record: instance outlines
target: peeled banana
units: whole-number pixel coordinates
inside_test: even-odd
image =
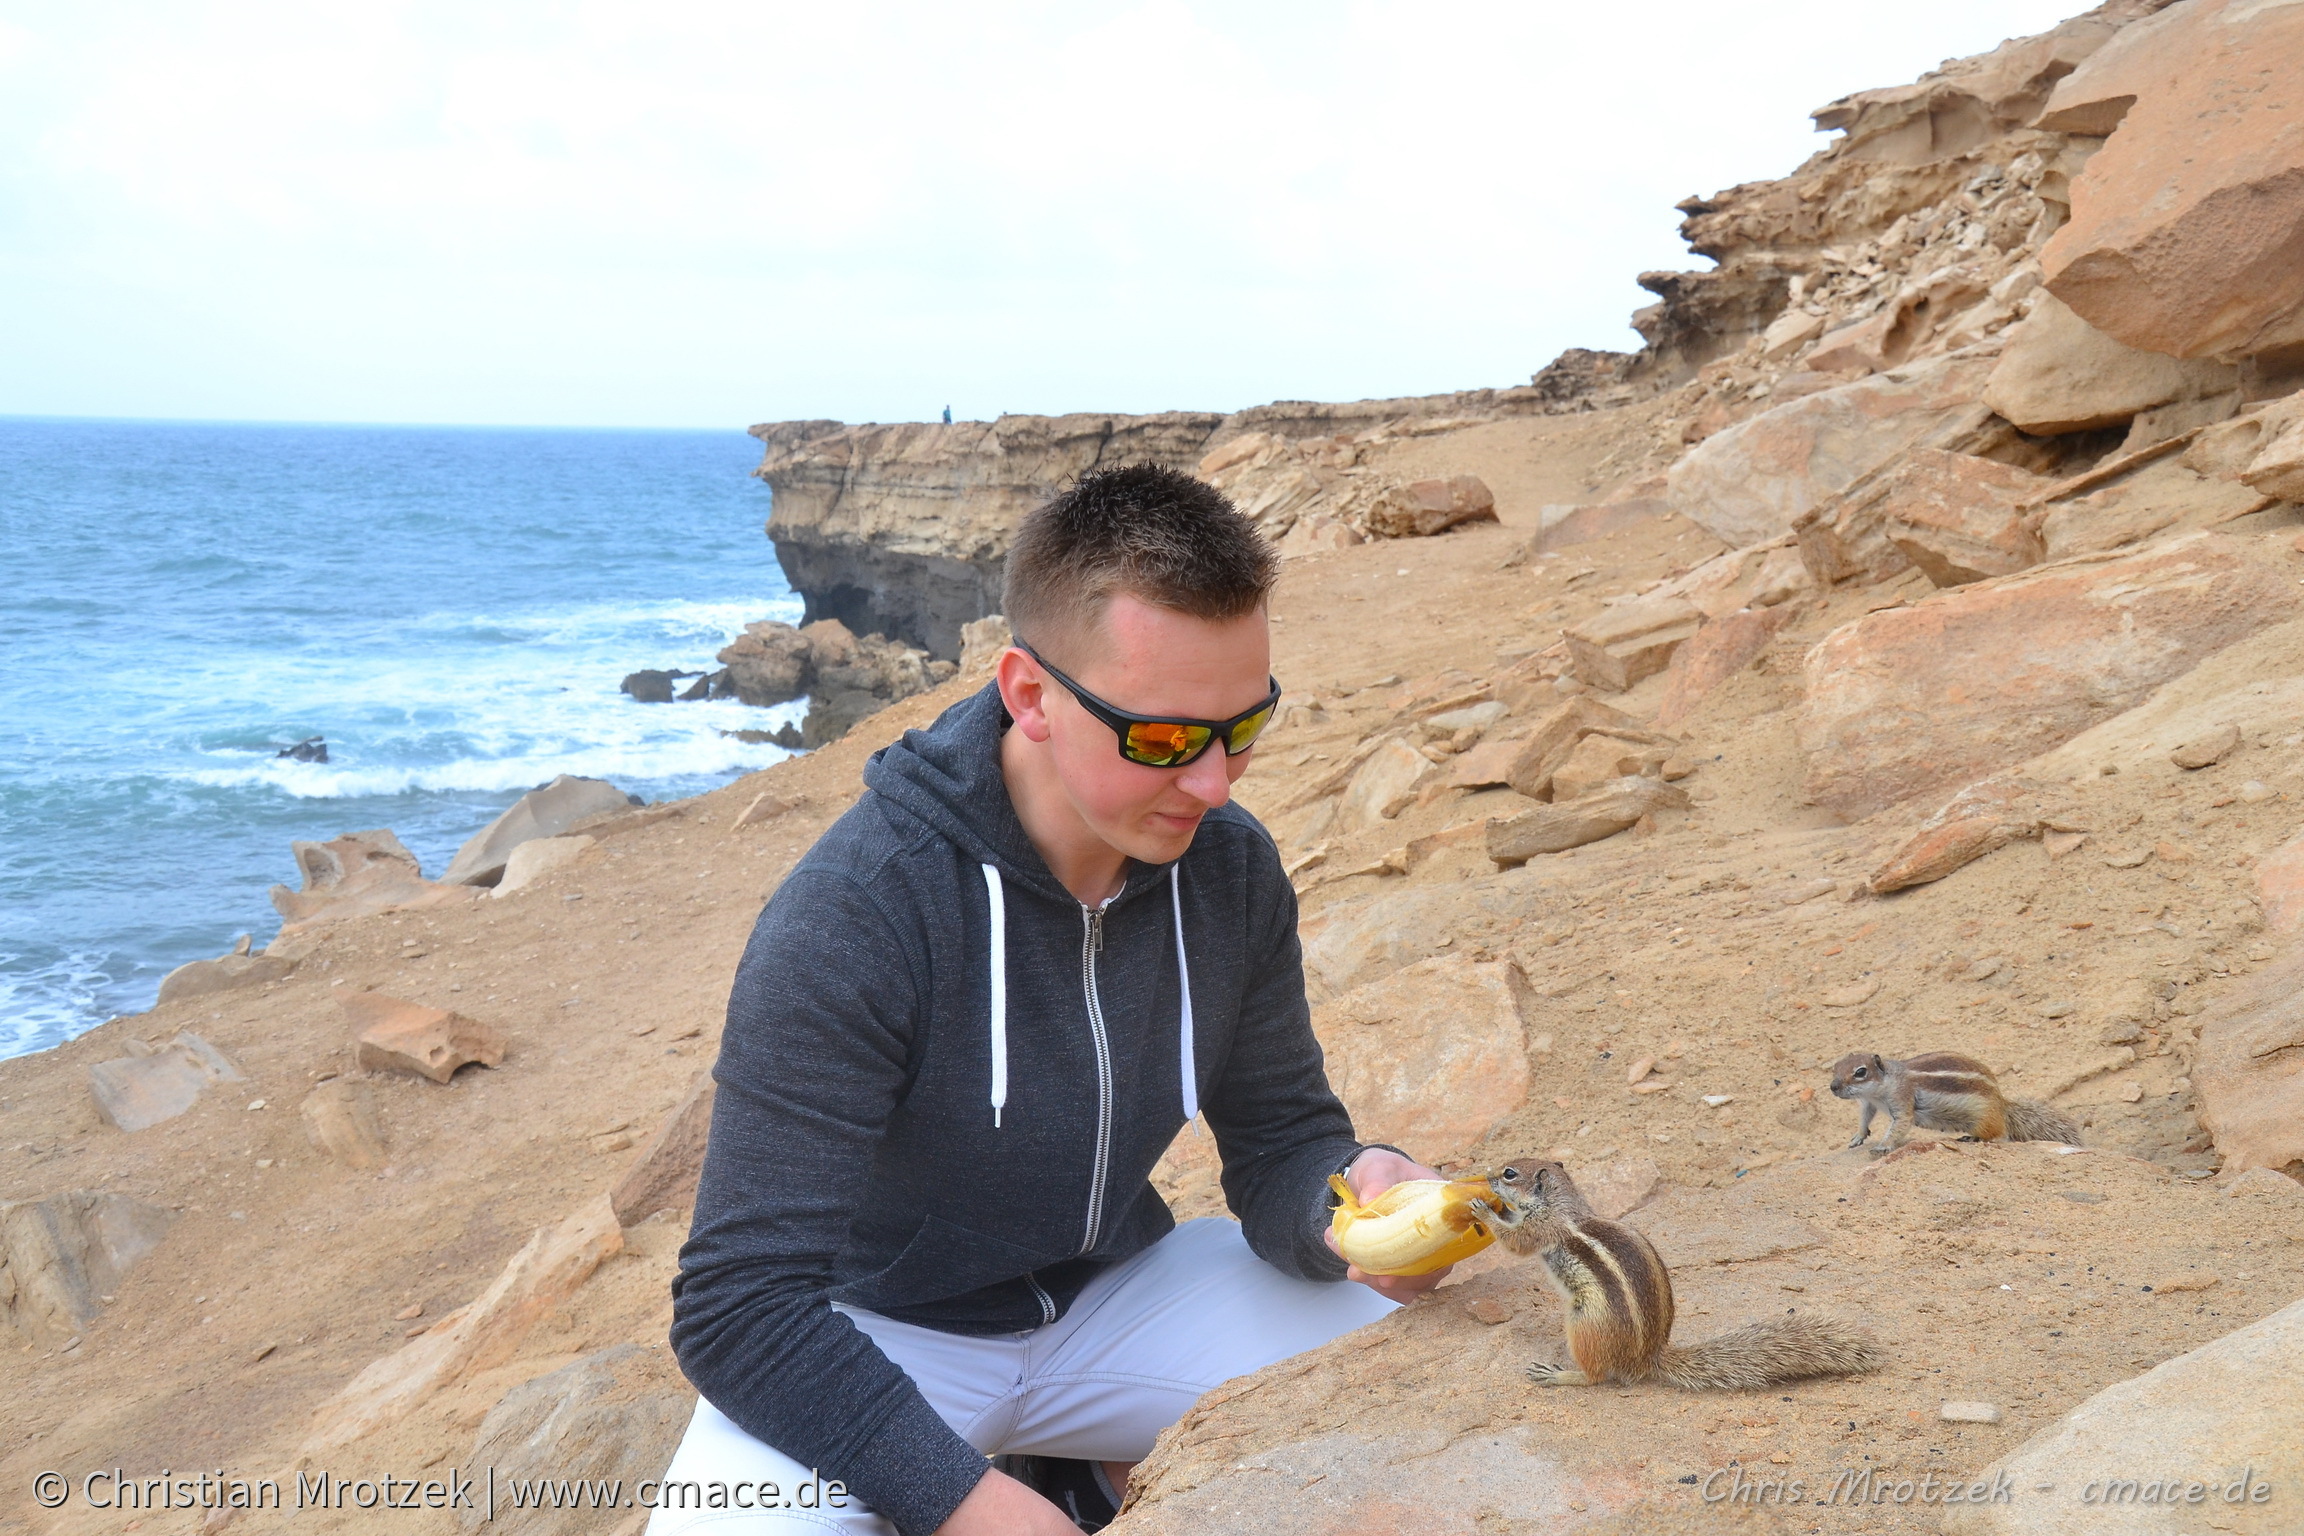
[[[1492,1193],[1487,1180],[1414,1180],[1397,1183],[1363,1206],[1341,1175],[1328,1180],[1341,1202],[1332,1215],[1331,1228],[1341,1255],[1365,1274],[1419,1276],[1465,1259],[1493,1242],[1493,1234],[1478,1218],[1482,1211],[1477,1202]]]

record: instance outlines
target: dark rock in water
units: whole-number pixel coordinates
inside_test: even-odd
[[[689,688],[678,695],[679,701],[695,701],[709,698],[711,691],[711,681],[709,676],[701,676]]]
[[[813,749],[837,740],[856,723],[886,706],[887,701],[873,694],[855,690],[845,690],[826,697],[812,697],[809,711],[801,726],[801,742],[806,748]]]
[[[328,763],[330,759],[324,736],[313,736],[281,749],[276,754],[276,758],[309,763]]]
[[[646,669],[626,676],[620,684],[620,691],[643,703],[659,703],[672,702],[674,698],[673,681],[677,674],[659,669]]]
[[[759,729],[720,730],[719,735],[752,744],[772,744],[794,751],[801,750],[804,745],[802,734],[794,725],[788,723],[772,731]]]
[[[722,669],[709,675],[708,680],[711,686],[710,698],[719,699],[739,696],[739,690],[734,679],[732,669],[724,666]]]
[[[774,735],[774,743],[790,751],[804,750],[805,744],[801,730],[790,722],[778,728]]]

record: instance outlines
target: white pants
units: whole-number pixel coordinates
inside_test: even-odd
[[[1154,1246],[1095,1277],[1059,1322],[1027,1332],[980,1338],[943,1333],[851,1308],[840,1308],[913,1380],[948,1425],[986,1455],[1015,1453],[1130,1462],[1147,1455],[1157,1435],[1212,1386],[1330,1341],[1393,1310],[1394,1305],[1363,1285],[1295,1280],[1253,1256],[1232,1220],[1208,1218],[1184,1223]],[[850,1495],[845,1509],[664,1508],[709,1497],[712,1485],[775,1483],[788,1496],[812,1471],[746,1433],[701,1399],[665,1477],[666,1493],[647,1528],[648,1536],[790,1536],[831,1531],[894,1536],[893,1527]]]

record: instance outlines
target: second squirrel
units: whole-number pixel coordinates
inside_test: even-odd
[[[1595,1214],[1560,1163],[1525,1158],[1488,1174],[1493,1193],[1486,1201],[1497,1240],[1515,1253],[1539,1257],[1545,1280],[1566,1305],[1566,1337],[1576,1368],[1534,1364],[1528,1374],[1543,1385],[1570,1386],[1653,1380],[1688,1389],[1754,1390],[1800,1379],[1863,1373],[1885,1364],[1885,1354],[1871,1337],[1821,1320],[1791,1317],[1758,1323],[1685,1348],[1670,1344],[1675,1302],[1668,1271],[1653,1247],[1634,1229]]]
[[[1938,1052],[1895,1061],[1873,1053],[1852,1053],[1840,1059],[1833,1068],[1831,1093],[1861,1103],[1859,1128],[1849,1147],[1865,1143],[1876,1112],[1886,1112],[1891,1122],[1890,1136],[1874,1152],[1883,1153],[1904,1146],[1913,1127],[1953,1132],[1977,1140],[2056,1141],[2080,1145],[2079,1127],[2067,1116],[2039,1101],[2005,1098],[1989,1066],[1958,1054]]]

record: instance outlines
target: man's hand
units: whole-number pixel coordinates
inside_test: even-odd
[[[1056,1505],[1020,1482],[996,1470],[989,1470],[943,1524],[938,1527],[934,1536],[1077,1536],[1078,1528]]]
[[[1371,1148],[1361,1153],[1345,1172],[1345,1179],[1359,1201],[1367,1203],[1394,1185],[1408,1180],[1444,1178],[1440,1172],[1384,1148]],[[1447,1276],[1452,1266],[1415,1276],[1370,1275],[1348,1264],[1346,1279],[1366,1285],[1392,1301],[1405,1303],[1437,1286]],[[1323,1231],[1323,1238],[1332,1251],[1338,1248],[1332,1230]]]

